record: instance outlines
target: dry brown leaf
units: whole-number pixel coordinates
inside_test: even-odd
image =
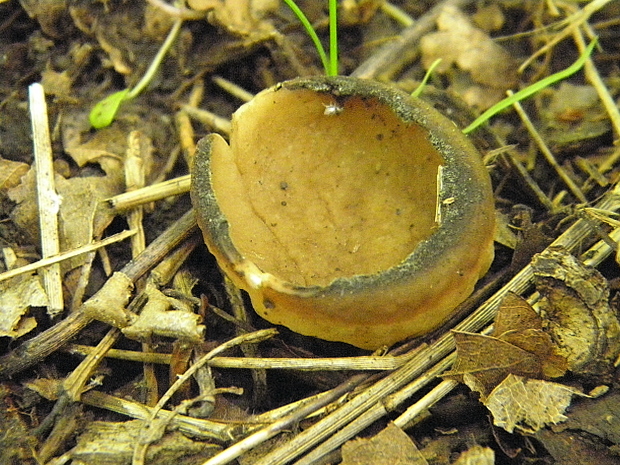
[[[21,181],[21,178],[27,173],[30,168],[28,164],[4,159],[0,157],[0,191],[6,191],[11,188],[18,185]]]
[[[65,144],[65,150],[80,167],[90,163],[99,163],[104,170],[108,173],[113,169],[117,169],[122,155],[126,150],[127,131],[113,125],[113,126],[97,131],[88,141],[82,142],[80,135],[75,135],[73,128],[68,128],[69,132],[72,137],[67,137],[64,133],[66,125],[63,128],[63,141]],[[115,164],[110,167],[106,164],[109,159]]]
[[[186,341],[201,342],[204,338],[205,326],[199,325],[200,316],[183,307],[177,300],[167,296],[151,285],[147,285],[145,292],[148,297],[148,301],[136,321],[121,330],[126,337],[142,341],[150,341],[153,335],[169,337]]]
[[[443,375],[467,384],[470,389],[480,393],[483,400],[492,389],[496,386],[510,373],[517,373],[529,377],[536,377],[541,375],[540,360],[536,355],[528,352],[512,344],[496,338],[473,333],[454,332],[458,357],[452,369]]]
[[[568,419],[564,414],[574,394],[583,395],[582,393],[570,387],[561,384],[540,380],[526,379],[511,374],[499,385],[492,391],[484,403],[493,416],[494,424],[512,433],[515,428],[527,433],[534,433],[545,426],[562,422]]]
[[[509,336],[514,333],[531,329],[538,330],[542,330],[542,321],[526,300],[519,296],[513,293],[508,293],[503,299],[501,305],[494,322],[493,336],[502,339]]]
[[[454,464],[455,465],[495,465],[495,455],[493,449],[488,447],[484,447],[479,445],[475,445],[467,450],[461,454]]]
[[[493,336],[518,347],[537,356],[540,360],[542,373],[544,377],[550,378],[559,377],[565,374],[567,367],[566,359],[560,355],[550,336],[543,331],[542,320],[525,299],[513,293],[508,293],[503,300],[501,306],[494,323]]]
[[[29,332],[37,326],[35,318],[31,317],[23,317],[31,307],[43,307],[47,306],[48,302],[47,296],[36,274],[19,276],[0,283],[0,337],[5,337],[18,338]]]
[[[24,383],[25,387],[37,393],[42,397],[48,400],[57,400],[62,392],[62,381],[57,379],[45,378],[38,378],[31,380]]]
[[[467,384],[472,390],[479,392],[483,400],[508,374],[514,374],[530,378],[555,377],[563,375],[566,370],[566,361],[556,353],[551,337],[542,331],[542,323],[540,318],[525,300],[514,294],[508,294],[502,302],[496,318],[494,332],[489,336],[472,333],[454,332],[458,357],[452,369],[443,375]]]
[[[564,375],[567,369],[567,364],[566,359],[557,353],[557,350],[550,336],[541,330],[537,329],[531,329],[520,332],[507,335],[502,339],[528,352],[536,355],[540,362],[540,367],[543,378],[556,378]]]
[[[63,141],[66,151],[80,167],[90,164],[98,164],[108,176],[119,177],[123,171],[123,164],[127,161],[128,143],[128,131],[124,128],[113,125],[107,128],[101,129],[86,142],[82,142],[82,130],[79,120],[75,121],[78,115],[69,114],[63,128]],[[141,154],[145,178],[149,179],[153,176],[154,166],[152,139],[140,131]]]
[[[563,81],[557,89],[552,88],[546,89],[545,93],[541,95],[541,104],[539,104],[540,125],[542,134],[550,148],[554,152],[576,152],[582,150],[595,139],[603,135],[611,130],[611,123],[605,116],[605,110],[594,87],[587,85],[576,85]]]
[[[113,218],[111,212],[102,208],[101,201],[122,192],[124,182],[118,170],[115,174],[101,177],[75,177],[68,180],[58,174],[55,178],[57,192],[62,198],[59,214],[59,228],[61,247],[61,251],[67,251],[90,243],[94,237],[100,236]],[[8,191],[9,198],[18,204],[11,213],[12,219],[23,231],[31,236],[33,242],[39,243],[39,222],[35,191],[34,169],[22,178],[22,183]],[[84,262],[85,258],[81,256],[61,263],[63,273],[80,265]]]
[[[507,51],[497,44],[483,31],[474,27],[468,17],[455,7],[445,7],[437,19],[439,32],[428,34],[421,39],[420,46],[424,66],[427,70],[436,59],[441,57],[442,61],[436,69],[437,73],[445,73],[455,64],[462,70],[468,72],[473,82],[464,86],[459,91],[468,104],[485,109],[502,99],[505,95],[505,91],[515,86],[517,81],[516,65],[514,60]]]
[[[229,32],[243,36],[273,30],[273,26],[268,22],[261,19],[265,15],[267,11],[276,11],[279,5],[271,1],[253,2],[249,0],[189,0],[187,5],[191,8],[198,11],[209,11],[212,13],[209,17],[212,22],[228,30]]]
[[[341,465],[427,465],[428,463],[407,434],[398,427],[390,422],[387,427],[373,437],[366,439],[361,438],[350,440],[342,446],[342,460]]]
[[[77,99],[72,96],[72,81],[67,71],[57,72],[50,69],[47,69],[41,72],[41,83],[45,90],[46,95],[52,95],[57,97],[64,102],[77,103]]]

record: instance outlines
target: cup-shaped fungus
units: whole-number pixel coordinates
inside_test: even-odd
[[[472,291],[477,280],[486,272],[493,258],[494,208],[490,180],[476,149],[453,123],[422,101],[382,84],[345,77],[298,78],[263,91],[233,114],[230,145],[215,133],[200,141],[193,169],[192,199],[205,241],[226,274],[241,288],[248,292],[256,312],[272,323],[283,325],[299,333],[370,349],[390,345],[409,336],[423,334],[439,326]]]

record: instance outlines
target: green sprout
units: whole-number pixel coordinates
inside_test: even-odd
[[[147,87],[154,77],[166,54],[178,36],[182,24],[182,20],[177,20],[173,25],[164,42],[142,78],[133,89],[125,89],[114,93],[96,103],[89,115],[89,119],[91,126],[97,129],[109,126],[113,121],[122,103],[135,98]]]
[[[338,53],[337,30],[337,0],[329,0],[329,32],[330,30],[329,41],[330,45],[329,52],[329,59],[321,42],[315,30],[310,22],[305,15],[293,0],[283,0],[297,17],[311,39],[318,53],[327,76],[336,76],[338,73]]]
[[[462,131],[464,134],[468,134],[498,113],[517,102],[529,97],[543,89],[561,80],[565,79],[580,70],[590,56],[597,43],[597,37],[592,41],[580,56],[572,65],[565,69],[549,76],[513,94],[494,105],[484,112]]]
[[[437,66],[441,63],[442,59],[438,58],[432,63],[424,76],[422,82],[418,86],[411,94],[412,97],[417,98],[419,97],[425,87],[428,80]]]

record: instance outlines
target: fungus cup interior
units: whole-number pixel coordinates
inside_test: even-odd
[[[334,104],[333,97],[306,90],[291,91],[281,90],[260,98],[237,114],[230,147],[221,145],[213,153],[213,185],[219,204],[228,220],[230,237],[241,254],[266,272],[298,286],[326,286],[337,278],[378,273],[402,262],[420,241],[429,237],[435,226],[436,189],[437,168],[443,160],[420,127],[406,125],[388,108],[376,100],[350,97],[338,102],[339,113],[326,116],[326,106]]]
[[[200,145],[194,169],[192,195],[205,240],[220,265],[236,284],[248,291],[257,312],[273,323],[283,324],[296,331],[330,340],[344,341],[365,348],[375,348],[436,327],[471,291],[492,260],[493,205],[488,176],[475,150],[452,124],[432,109],[411,104],[410,97],[388,91],[392,104],[376,92],[378,84],[361,84],[361,95],[349,91],[349,80],[341,87],[329,85],[321,91],[294,80],[292,86],[279,86],[262,92],[233,115],[230,146],[220,136],[211,135]],[[457,137],[456,149],[430,132],[429,124],[445,138],[447,133]],[[455,167],[454,176],[438,177],[451,163],[465,158],[463,166]],[[446,199],[453,204],[456,192],[469,195],[467,200],[446,211]],[[465,180],[479,184],[469,189],[458,185]],[[443,231],[452,222],[459,231]],[[459,205],[473,207],[459,211]],[[440,283],[442,273],[449,275]]]

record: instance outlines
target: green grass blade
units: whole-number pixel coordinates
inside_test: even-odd
[[[330,75],[330,65],[324,48],[311,24],[305,15],[293,0],[284,0],[284,1],[297,17],[302,24],[308,34],[313,42],[316,49],[319,55],[324,68],[327,75]]]
[[[570,76],[582,68],[586,61],[588,59],[597,43],[596,37],[588,46],[581,56],[573,64],[567,68],[551,75],[517,92],[494,105],[484,112],[462,131],[464,134],[468,134],[492,117],[506,108],[513,105],[514,103],[522,100],[553,84]]]
[[[176,40],[180,32],[183,21],[181,20],[176,20],[162,45],[153,59],[149,67],[142,78],[130,92],[127,97],[127,99],[132,99],[138,96],[148,85],[153,79],[168,51]]]
[[[424,76],[422,81],[419,85],[411,94],[411,97],[418,98],[422,92],[428,80],[433,72],[437,66],[441,63],[442,59],[438,58],[432,63],[427,71]]]
[[[329,63],[329,69],[327,73],[330,76],[334,76],[338,75],[338,50],[337,27],[337,0],[329,0],[329,27],[330,37],[329,42],[330,46]]]

